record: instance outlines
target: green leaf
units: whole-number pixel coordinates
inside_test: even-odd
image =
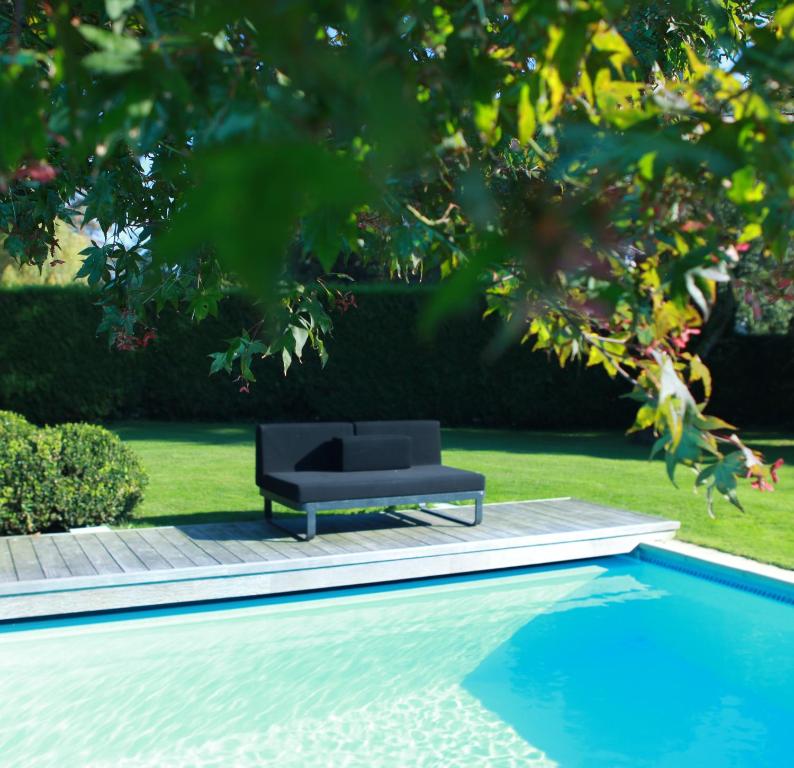
[[[557,66],[561,80],[566,86],[574,83],[578,76],[579,66],[587,44],[588,30],[588,22],[583,14],[577,14],[566,20],[565,26],[558,28],[552,28],[550,35],[550,49],[553,49],[553,60]]]
[[[665,463],[667,474],[670,480],[675,487],[679,487],[678,486],[675,480],[675,471],[678,463],[674,451],[668,449],[665,455]]]
[[[211,353],[209,356],[212,360],[210,368],[210,374],[214,374],[222,370],[229,372],[231,372],[232,368],[231,361],[229,360],[227,352],[219,352],[215,353]]]
[[[80,255],[85,255],[82,265],[74,277],[79,278],[87,278],[89,285],[96,285],[105,278],[109,277],[109,271],[107,265],[107,253],[106,248],[97,246],[92,246],[80,252]]]
[[[294,355],[300,360],[302,357],[302,352],[309,335],[308,330],[300,326],[292,325],[291,330],[295,342]]]
[[[102,50],[87,55],[82,60],[83,66],[95,72],[110,75],[117,75],[124,74],[139,68],[142,64],[140,42],[135,38],[112,32],[87,24],[80,24],[78,30],[82,37]]]
[[[169,230],[153,238],[152,251],[155,263],[181,263],[189,253],[212,246],[222,267],[236,274],[250,292],[258,296],[272,296],[272,289],[281,272],[288,246],[297,234],[301,217],[330,206],[350,211],[366,198],[369,188],[355,162],[343,156],[330,154],[314,143],[286,141],[213,148],[197,154],[191,165],[191,173],[197,185],[188,193]],[[256,223],[251,226],[240,226],[241,222]]]
[[[105,5],[108,16],[114,21],[120,18],[124,14],[135,6],[137,0],[105,0]]]
[[[349,208],[330,206],[323,206],[304,217],[301,227],[304,251],[311,253],[317,260],[326,272],[331,272],[342,250],[347,250],[348,243],[356,236],[355,224]]]
[[[141,45],[138,39],[109,31],[89,24],[82,23],[77,28],[79,33],[88,41],[104,51],[115,55],[124,56],[130,56],[139,54],[141,50]]]

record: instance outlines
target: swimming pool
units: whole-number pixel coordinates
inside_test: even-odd
[[[14,766],[462,766],[660,767],[779,766],[790,760],[794,717],[794,606],[629,557],[618,557],[572,565],[279,599],[229,606],[46,623],[0,630],[0,764]]]

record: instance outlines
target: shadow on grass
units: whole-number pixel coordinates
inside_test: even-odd
[[[213,423],[153,422],[144,421],[140,422],[123,422],[105,425],[115,432],[126,442],[150,441],[163,442],[191,443],[222,446],[241,445],[254,445],[254,422],[233,422],[226,424]]]
[[[653,441],[642,437],[629,437],[621,432],[584,431],[580,432],[486,430],[482,429],[444,429],[442,435],[444,450],[496,452],[523,454],[585,455],[596,458],[641,460],[648,458]]]
[[[584,432],[516,431],[469,429],[444,429],[443,434],[443,446],[444,450],[467,451],[491,451],[516,454],[538,454],[575,455],[614,460],[648,460],[655,439],[647,435],[627,435],[619,431],[610,432],[588,431]],[[762,453],[768,462],[782,457],[787,465],[794,463],[794,435],[781,433],[748,431],[740,434],[753,449]]]
[[[442,441],[444,450],[497,452],[528,455],[535,454],[575,455],[614,460],[647,460],[654,440],[647,435],[627,435],[621,431],[538,431],[461,428],[447,428],[442,430]],[[254,423],[237,423],[125,422],[110,426],[127,442],[194,443],[201,446],[249,446],[252,452],[254,448]],[[781,457],[790,466],[794,461],[794,435],[783,433],[746,431],[743,436],[753,449],[761,451],[769,462]]]
[[[647,458],[650,442],[646,445],[617,431],[554,432],[550,431],[539,432],[464,428],[449,428],[442,431],[443,449],[448,450],[481,451],[494,451],[529,454],[535,453],[580,454],[603,458],[628,459]],[[250,446],[252,451],[254,446],[254,422],[222,424],[218,423],[146,422],[121,422],[108,426],[127,442],[193,443],[203,446]]]

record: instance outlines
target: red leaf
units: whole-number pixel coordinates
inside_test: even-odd
[[[45,162],[40,162],[35,165],[30,166],[23,164],[14,174],[14,178],[19,180],[24,179],[45,183],[52,181],[57,175],[57,171],[52,166]]]

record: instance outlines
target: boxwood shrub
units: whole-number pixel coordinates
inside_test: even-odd
[[[54,427],[36,428],[14,413],[0,411],[0,534],[31,533],[118,522],[128,517],[142,499],[147,477],[136,455],[113,433],[101,427],[85,424],[65,424]]]

